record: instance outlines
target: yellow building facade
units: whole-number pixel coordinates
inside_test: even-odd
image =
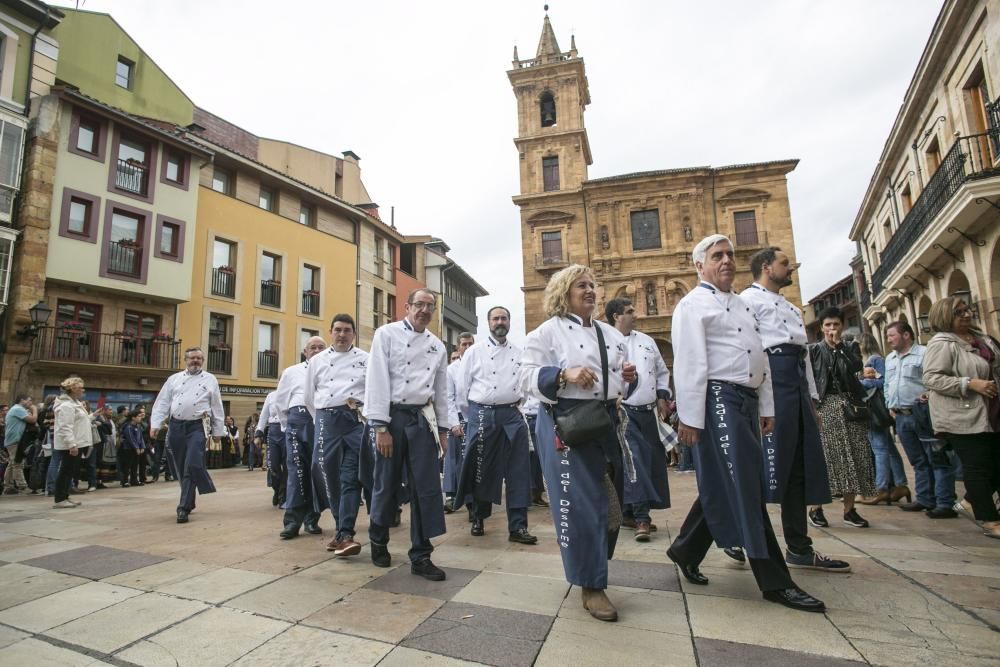
[[[266,393],[275,387],[282,369],[299,362],[305,339],[315,334],[326,338],[331,318],[338,313],[356,314],[357,246],[352,239],[363,212],[346,207],[340,212],[335,201],[282,175],[216,146],[216,160],[202,169],[198,196],[197,229],[193,243],[193,273],[190,299],[178,307],[179,334],[186,347],[199,345],[206,354],[206,368],[218,377],[228,413],[240,422],[258,409]],[[330,226],[326,231],[290,215],[301,210],[303,202]]]

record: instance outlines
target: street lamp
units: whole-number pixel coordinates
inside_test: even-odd
[[[32,323],[15,332],[18,337],[23,338],[35,338],[38,334],[38,329],[46,324],[53,310],[44,301],[40,301],[28,310],[31,322]]]

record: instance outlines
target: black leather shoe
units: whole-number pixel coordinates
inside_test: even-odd
[[[179,524],[188,522],[188,512],[183,510],[178,510],[176,516],[176,522]]]
[[[744,551],[739,547],[734,547],[732,548],[724,548],[724,553],[735,562],[742,564],[746,562],[746,557]]]
[[[454,512],[454,498],[447,498],[444,504],[444,510],[445,514],[450,514]]]
[[[276,506],[275,507],[279,505],[279,494],[277,490],[275,490],[272,495],[272,506]]]
[[[825,612],[826,608],[824,603],[797,587],[787,589],[768,591],[764,591],[762,595],[765,600],[771,601],[796,610],[821,613]]]
[[[324,533],[321,527],[319,527],[317,523],[307,523],[304,526],[305,532],[316,535]]]
[[[666,554],[670,560],[674,562],[679,568],[682,574],[690,583],[698,585],[708,585],[709,579],[700,572],[698,566],[683,563],[673,554],[672,550],[668,548]]]
[[[902,511],[909,512],[918,512],[933,509],[925,506],[918,502],[912,502],[910,503],[900,504],[899,507]]]
[[[537,537],[530,534],[526,528],[523,528],[509,533],[509,541],[529,545],[537,544]]]
[[[379,567],[387,568],[391,566],[391,556],[386,545],[380,545],[373,543],[370,544],[371,552],[371,559],[373,564]]]
[[[285,528],[279,533],[279,537],[284,540],[292,539],[299,535],[299,526],[285,526]]]
[[[940,507],[932,509],[926,511],[926,516],[933,519],[952,518],[958,517],[958,513],[953,509],[949,507]]]
[[[470,532],[472,536],[482,536],[485,534],[484,527],[482,520],[478,519],[473,519],[472,526]]]
[[[429,558],[411,564],[411,573],[415,575],[420,576],[432,581],[440,581],[446,578],[445,572],[433,564]]]

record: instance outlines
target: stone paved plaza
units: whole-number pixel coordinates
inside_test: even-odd
[[[407,516],[392,536],[393,569],[372,567],[367,549],[349,561],[333,559],[322,547],[331,536],[329,514],[323,516],[325,535],[279,541],[280,512],[272,508],[263,473],[234,469],[212,473],[221,492],[202,498],[188,525],[175,524],[176,482],[87,494],[77,510],[52,510],[49,498],[0,498],[0,665],[449,665],[476,663],[500,665],[792,665],[903,664],[997,665],[1000,647],[1000,543],[986,539],[968,518],[934,521],[893,508],[861,508],[873,527],[867,530],[837,526],[813,533],[818,550],[850,561],[854,571],[846,576],[793,572],[800,586],[827,602],[826,615],[795,612],[762,600],[749,570],[731,567],[720,550],[712,551],[704,566],[711,583],[702,588],[684,583],[662,554],[694,496],[695,476],[670,474],[675,509],[653,513],[659,530],[647,545],[634,542],[630,531],[624,531],[612,566],[609,596],[621,612],[618,624],[594,621],[581,608],[580,593],[565,582],[548,510],[532,509],[528,519],[541,544],[529,547],[508,543],[502,511],[486,523],[486,537],[470,537],[465,513],[448,516],[449,533],[436,541],[434,561],[449,573],[445,582],[429,582],[411,575],[406,560]],[[364,509],[358,538],[366,536]]]

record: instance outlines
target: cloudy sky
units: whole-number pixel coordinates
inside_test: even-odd
[[[541,1],[414,2],[381,0],[316,2],[247,0],[85,0],[80,8],[110,13],[196,103],[260,135],[287,140],[335,154],[350,148],[361,156],[364,181],[385,215],[395,205],[397,227],[405,233],[431,233],[448,241],[454,257],[492,294],[479,302],[481,322],[490,304],[509,304],[519,325],[522,310],[519,214],[511,199],[518,189],[515,100],[506,77],[515,43],[524,59],[535,54],[544,14]],[[585,116],[594,157],[591,178],[644,170],[797,158],[802,161],[788,180],[803,296],[806,300],[848,273],[853,249],[847,234],[941,4],[941,0],[715,0],[711,2],[648,0],[616,3],[576,0],[550,3],[549,14],[561,47],[568,51],[571,32],[586,63],[592,101]]]

